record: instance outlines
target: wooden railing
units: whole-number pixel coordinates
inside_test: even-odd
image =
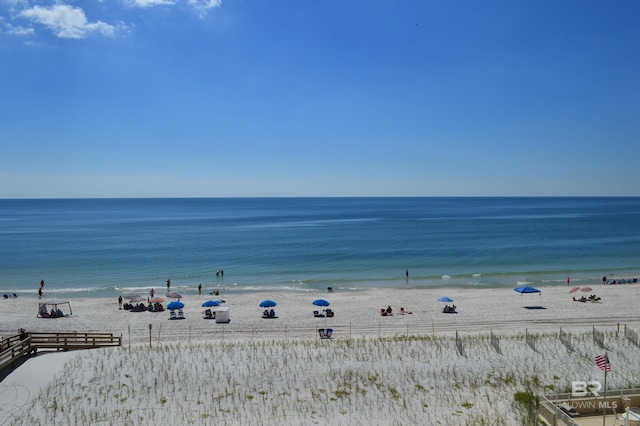
[[[0,354],[0,370],[1,370],[10,365],[20,358],[28,354],[31,350],[30,346],[31,344],[31,338],[27,336],[16,335],[2,340],[2,344]]]
[[[109,333],[30,333],[32,350],[43,349],[72,350],[79,349],[87,349],[100,347],[121,346],[121,337],[113,335]]]
[[[39,349],[54,349],[60,351],[87,349],[103,347],[108,347],[121,346],[121,337],[113,335],[109,333],[77,333],[23,333],[3,339],[0,344],[0,370],[13,364],[20,358],[30,353],[34,353]]]

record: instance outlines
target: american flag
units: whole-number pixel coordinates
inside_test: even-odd
[[[604,371],[608,372],[611,371],[611,368],[609,360],[607,355],[606,354],[604,355],[599,355],[595,357],[595,361],[599,368]]]

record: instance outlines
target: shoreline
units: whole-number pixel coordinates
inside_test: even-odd
[[[193,281],[185,284],[183,280],[173,280],[171,291],[176,291],[185,296],[198,296],[198,285],[202,284],[202,295],[212,295],[215,289],[228,295],[240,295],[272,293],[283,293],[302,294],[324,292],[330,287],[337,293],[362,292],[372,290],[403,291],[423,291],[443,289],[454,291],[463,290],[491,290],[510,289],[524,285],[530,285],[542,289],[561,287],[566,284],[567,274],[538,273],[534,276],[516,273],[509,273],[499,281],[481,274],[444,276],[435,278],[411,277],[395,277],[377,280],[360,278],[338,281],[309,279],[305,281],[296,281],[284,283],[239,284],[230,280],[226,283],[222,280],[210,283]],[[61,287],[55,284],[45,285],[43,298],[56,299],[106,299],[129,293],[147,294],[152,288],[157,292],[164,293],[166,288],[161,282],[160,285],[107,285],[99,287]],[[594,273],[575,274],[570,276],[571,286],[587,286],[598,287],[603,285],[602,275],[596,277]],[[607,282],[616,285],[636,284],[640,273],[618,274],[605,274]],[[38,285],[29,290],[19,289],[13,287],[0,290],[0,295],[16,295],[21,298],[38,297]],[[629,281],[618,283],[614,281]]]

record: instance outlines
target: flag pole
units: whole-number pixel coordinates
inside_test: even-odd
[[[606,399],[607,385],[607,368],[605,363],[604,374],[604,389],[603,396],[604,400],[603,413],[603,421],[602,425],[605,426],[606,418],[606,413],[607,403]],[[608,355],[605,351],[605,359],[608,365]]]

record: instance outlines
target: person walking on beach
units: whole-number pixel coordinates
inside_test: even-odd
[[[171,289],[170,288],[171,282],[169,278],[167,281],[167,290]]]
[[[199,284],[198,289],[198,294],[201,295],[202,288],[202,284]]]
[[[44,280],[41,280],[40,284],[40,288],[43,289],[45,284]]]
[[[118,300],[119,309],[123,309],[122,308],[123,299],[121,295],[120,295],[118,299]]]
[[[39,297],[40,300],[42,297],[43,291],[41,286],[38,291]]]
[[[154,289],[152,288],[150,291],[150,298],[153,298],[155,293]]]

